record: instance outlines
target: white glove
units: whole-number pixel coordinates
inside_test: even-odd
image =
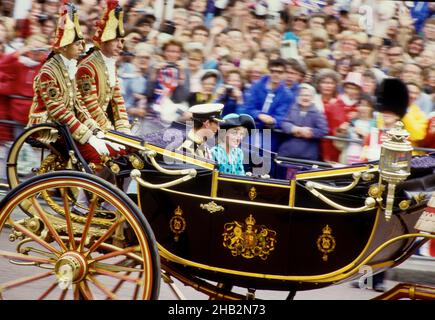
[[[107,157],[110,153],[106,145],[106,142],[101,139],[97,138],[97,137],[93,135],[89,138],[88,142],[97,152],[100,155],[107,155]]]
[[[103,131],[98,131],[96,135],[96,137],[100,139],[104,139],[105,137],[105,135]]]
[[[116,151],[125,150],[125,146],[114,142],[106,141],[105,143],[111,147]]]

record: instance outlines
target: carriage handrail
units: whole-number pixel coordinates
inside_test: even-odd
[[[367,197],[365,200],[365,205],[361,207],[354,208],[341,205],[335,202],[319,192],[319,191],[313,188],[308,188],[307,186],[307,190],[312,193],[315,197],[319,198],[327,204],[336,209],[341,210],[348,212],[360,212],[375,207],[377,200],[372,197]]]
[[[191,168],[187,169],[183,169],[171,170],[164,168],[158,164],[155,158],[157,156],[157,152],[153,150],[149,150],[151,151],[145,151],[141,153],[144,157],[148,157],[150,160],[152,165],[160,172],[169,175],[196,175],[196,171],[196,170]]]
[[[352,174],[353,180],[349,185],[340,187],[332,186],[312,181],[308,181],[305,186],[306,186],[308,190],[318,189],[321,190],[332,192],[346,192],[354,188],[358,183],[363,176],[368,174],[367,170],[366,172],[355,172]]]
[[[158,184],[153,184],[146,181],[141,178],[141,173],[139,170],[135,169],[131,171],[130,176],[133,180],[137,181],[141,186],[152,189],[156,189],[169,188],[180,184],[184,182],[186,182],[192,179],[197,176],[197,171],[194,169],[190,169],[188,174],[175,180],[169,182]]]

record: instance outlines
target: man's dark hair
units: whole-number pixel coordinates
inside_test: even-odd
[[[147,15],[142,17],[136,22],[135,27],[141,26],[145,24],[145,25],[149,25],[151,28],[155,21],[155,17],[150,15]]]
[[[281,58],[277,58],[279,59],[272,60],[269,62],[268,67],[270,70],[273,67],[281,67],[285,69],[287,65],[287,61]]]
[[[204,119],[200,119],[194,118],[193,120],[193,124],[194,130],[198,130],[202,128],[203,124],[208,120],[211,122],[215,122],[214,120],[205,118]]]
[[[207,72],[201,77],[200,81],[201,79],[201,82],[209,78],[216,78],[214,79],[218,80],[218,75],[214,72]]]
[[[375,49],[375,45],[372,43],[363,43],[358,46],[358,50],[366,50],[373,51]]]
[[[207,119],[201,120],[195,118],[194,120],[193,118],[193,124],[194,130],[198,130],[202,128],[203,124]]]
[[[210,32],[208,28],[203,25],[197,25],[199,26],[195,26],[192,30],[192,37],[195,33],[195,31],[199,30],[207,32],[208,36],[210,33]]]

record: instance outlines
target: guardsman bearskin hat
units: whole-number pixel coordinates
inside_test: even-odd
[[[122,7],[119,5],[118,0],[106,0],[107,6],[106,10],[102,18],[98,23],[96,32],[93,38],[94,42],[97,46],[103,42],[106,42],[118,38],[122,38],[125,34],[123,20],[124,13]]]
[[[399,79],[395,78],[386,78],[381,84],[379,92],[377,96],[377,109],[381,112],[391,112],[398,115],[401,119],[406,114],[409,103],[409,93],[406,84]]]
[[[76,7],[72,3],[68,3],[67,0],[64,0],[62,4],[60,9],[55,41],[53,46],[55,50],[66,46],[83,39],[83,35],[79,23],[77,11]]]

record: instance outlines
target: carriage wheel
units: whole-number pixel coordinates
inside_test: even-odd
[[[12,271],[0,273],[0,298],[9,299],[157,299],[159,294],[160,278],[160,267],[156,241],[149,225],[135,204],[121,191],[109,183],[97,177],[82,172],[58,171],[31,178],[10,192],[0,204],[0,269]],[[93,194],[93,198],[89,201],[85,223],[78,223],[71,220],[71,214],[74,204],[64,191],[71,188],[80,188]],[[117,218],[109,228],[95,223],[94,215],[99,207],[103,205],[113,211]],[[54,201],[63,206],[66,215],[58,215],[41,196],[42,191],[49,193]],[[24,215],[20,205],[23,201],[31,202],[35,213],[32,217]]]
[[[65,170],[66,166],[59,152],[47,142],[42,142],[46,137],[58,135],[58,131],[54,125],[39,125],[28,129],[21,134],[14,142],[9,152],[7,160],[7,176],[9,185],[11,189],[15,187],[24,181],[34,176],[39,172],[42,173],[52,171],[61,167]],[[43,139],[37,139],[41,137]]]

